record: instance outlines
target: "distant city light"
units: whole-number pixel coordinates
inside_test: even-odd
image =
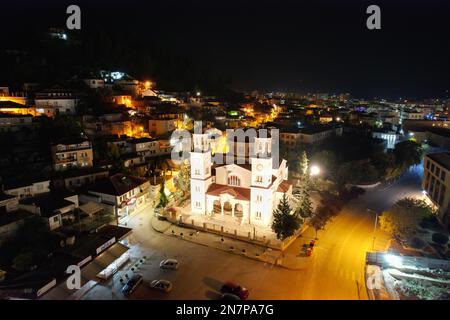
[[[115,80],[119,80],[123,78],[125,74],[122,72],[111,72],[110,74],[111,78],[113,78]]]
[[[199,92],[198,90],[196,93],[197,96],[200,96],[201,94],[200,90]]]

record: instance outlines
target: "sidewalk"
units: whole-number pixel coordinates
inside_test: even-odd
[[[244,256],[248,258],[274,265],[281,253],[280,251],[268,249],[268,248],[221,236],[214,234],[178,226],[168,221],[159,220],[155,217],[151,217],[151,225],[154,230],[169,236],[176,237],[179,239],[214,248],[224,251]]]
[[[241,255],[251,259],[269,264],[273,267],[275,265],[292,270],[300,270],[306,268],[311,258],[289,253],[282,253],[281,251],[229,238],[210,233],[204,232],[178,226],[168,221],[159,220],[153,216],[151,219],[151,225],[154,230],[161,233],[187,241],[217,249],[231,253]]]

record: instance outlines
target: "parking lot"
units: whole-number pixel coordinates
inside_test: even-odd
[[[299,296],[304,282],[305,272],[292,271],[275,267],[271,264],[260,262],[212,248],[181,240],[177,238],[161,234],[150,228],[150,214],[142,213],[132,219],[128,224],[134,228],[130,243],[130,250],[131,262],[115,274],[108,282],[99,284],[87,293],[82,299],[126,299],[121,290],[125,282],[120,282],[120,278],[127,279],[125,274],[131,277],[132,273],[131,268],[138,263],[138,267],[135,271],[142,275],[145,282],[157,279],[163,279],[171,281],[174,289],[169,293],[164,293],[151,289],[146,284],[141,284],[127,299],[219,299],[219,289],[225,281],[232,280],[239,283],[249,289],[250,293],[249,299],[266,299],[270,297],[274,299],[292,299]],[[159,265],[160,261],[168,258],[175,258],[181,263],[178,271],[160,269]],[[138,262],[143,259],[142,263]]]

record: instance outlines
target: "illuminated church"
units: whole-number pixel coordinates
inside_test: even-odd
[[[193,134],[194,151],[190,153],[191,171],[191,214],[206,215],[212,217],[219,215],[223,218],[228,216],[230,221],[237,222],[243,225],[249,225],[267,227],[271,225],[273,218],[273,212],[285,192],[289,198],[292,194],[292,185],[287,181],[288,173],[287,160],[275,161],[272,155],[272,137],[255,137],[244,143],[237,142],[233,146],[239,156],[244,152],[245,161],[234,161],[230,164],[217,165],[212,163],[211,141],[206,133]]]

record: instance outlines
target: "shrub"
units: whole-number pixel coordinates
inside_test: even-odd
[[[431,215],[426,217],[425,217],[420,224],[421,227],[426,229],[435,228],[439,227],[439,222],[435,215]]]
[[[433,242],[443,245],[447,244],[448,240],[448,236],[444,234],[440,233],[434,233],[432,236],[432,238]]]

